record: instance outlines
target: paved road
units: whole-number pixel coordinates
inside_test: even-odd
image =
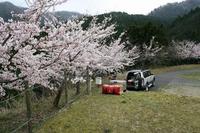
[[[181,79],[181,75],[186,74],[192,73],[195,72],[199,72],[200,70],[200,69],[196,69],[192,70],[184,70],[173,72],[169,72],[161,74],[156,76],[156,84],[155,89],[157,89],[164,86],[169,85],[190,85],[196,87],[194,86],[199,87],[200,87],[200,82],[196,80],[190,80],[182,78]]]

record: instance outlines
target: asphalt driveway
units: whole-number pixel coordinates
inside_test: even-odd
[[[171,72],[164,73],[156,76],[156,86],[151,90],[157,90],[161,89],[168,92],[182,95],[191,96],[195,96],[200,97],[200,81],[196,80],[191,80],[182,78],[181,75],[197,72],[200,72],[200,67],[199,69],[187,70],[183,70],[179,71]]]

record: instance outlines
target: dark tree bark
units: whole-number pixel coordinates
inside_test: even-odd
[[[79,95],[80,93],[80,81],[76,83],[76,95]]]
[[[65,85],[64,80],[61,85],[55,98],[53,103],[54,107],[58,107],[61,96],[64,89],[64,83]]]

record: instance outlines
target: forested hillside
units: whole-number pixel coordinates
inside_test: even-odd
[[[170,29],[169,34],[170,35],[172,39],[185,40],[198,41],[199,43],[200,39],[200,8],[195,8],[197,9],[192,10],[189,14],[185,15],[182,17],[178,17],[172,24],[169,29]]]
[[[112,16],[112,20],[111,23],[116,23],[117,25],[116,29],[118,33],[117,35],[121,35],[119,34],[125,31],[126,33],[124,37],[125,38],[129,40],[133,45],[140,45],[144,43],[149,43],[152,37],[153,36],[157,37],[155,39],[158,43],[159,45],[163,45],[167,44],[167,37],[165,34],[166,29],[164,25],[158,20],[153,17],[151,17],[143,15],[130,15],[126,13],[118,12],[113,12],[105,14],[96,16],[101,20],[105,17]]]
[[[155,9],[148,15],[151,16],[152,16],[157,18],[162,21],[166,23],[170,23],[175,20],[178,16],[182,16],[186,14],[192,10],[192,9],[196,9],[195,8],[200,6],[200,0],[187,0],[179,3],[175,2],[177,3],[170,3],[168,4]]]

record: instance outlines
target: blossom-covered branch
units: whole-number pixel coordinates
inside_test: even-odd
[[[40,18],[52,8],[53,8],[58,5],[60,5],[68,1],[69,0],[25,0],[27,4],[28,8],[29,9],[25,10],[25,13],[24,14],[20,14],[19,16],[26,19],[31,22],[35,22],[34,23],[38,22]]]

